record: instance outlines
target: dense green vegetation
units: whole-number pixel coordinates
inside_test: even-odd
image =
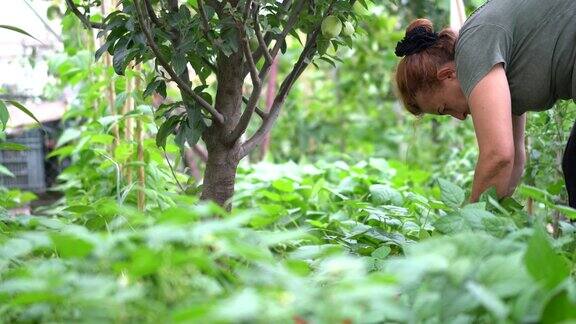
[[[56,203],[33,210],[32,215],[14,215],[9,211],[34,199],[34,194],[0,187],[0,321],[6,322],[167,322],[230,323],[516,323],[571,323],[576,318],[576,211],[568,207],[557,160],[576,115],[574,103],[562,102],[554,110],[529,116],[529,162],[522,184],[513,197],[498,201],[493,192],[486,192],[478,204],[467,203],[477,153],[472,125],[429,116],[417,120],[407,115],[395,101],[391,81],[396,59],[392,53],[407,20],[428,13],[441,25],[446,22],[447,7],[434,1],[409,1],[406,7],[392,1],[369,5],[369,12],[341,0],[340,17],[353,17],[356,34],[324,49],[287,94],[264,160],[256,149],[238,163],[231,206],[201,200],[203,187],[191,168],[205,169],[199,154],[188,162],[181,152],[206,145],[180,107],[192,114],[182,90],[165,83],[146,52],[138,69],[130,61],[95,59],[99,44],[70,11],[61,19],[65,51],[48,58],[55,81],[46,86],[46,99],[58,97],[64,89],[75,88],[76,96],[63,119],[67,126],[49,157],[71,161],[53,189],[63,196]],[[279,63],[279,82],[289,75],[304,46],[294,39],[288,42]],[[198,92],[216,98],[217,86],[207,75]],[[160,104],[152,100],[153,91],[166,92],[168,100]],[[98,6],[97,1],[75,1],[81,9]],[[3,133],[0,149],[24,149],[6,141]],[[256,133],[260,125],[253,121],[246,129],[247,135]],[[197,71],[204,66],[188,55],[190,65]],[[2,131],[8,117],[0,100]],[[301,18],[321,26],[317,14]],[[199,1],[187,1],[181,7],[196,8]],[[112,15],[130,20],[133,12]],[[64,2],[51,9],[64,13]],[[258,1],[262,4],[279,5],[277,1]],[[271,26],[284,24],[269,17]],[[123,1],[130,12],[132,1]],[[469,11],[481,3],[469,3]],[[316,1],[320,7],[331,1]],[[118,65],[126,70],[118,76]],[[97,14],[91,21],[102,21]]]

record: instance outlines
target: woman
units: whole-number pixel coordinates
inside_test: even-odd
[[[524,133],[526,117],[524,112],[550,109],[558,99],[576,99],[576,0],[491,0],[471,15],[457,36],[451,29],[445,29],[436,35],[429,20],[421,19],[412,22],[407,29],[405,38],[396,46],[396,56],[403,56],[397,68],[396,77],[397,87],[404,105],[412,114],[419,115],[426,113],[450,116],[462,120],[471,114],[479,147],[479,153],[470,200],[476,202],[482,192],[494,185],[500,198],[512,194],[522,175],[525,162]],[[576,208],[576,124],[570,135],[564,154],[562,166],[569,197],[569,206]]]

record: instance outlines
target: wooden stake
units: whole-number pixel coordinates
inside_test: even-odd
[[[116,91],[114,82],[113,77],[109,84],[107,88],[107,97],[110,114],[113,116],[117,115],[115,107],[116,97]],[[115,149],[120,141],[120,138],[118,124],[115,124],[112,130],[114,138],[114,141],[112,145],[112,154],[114,154]],[[105,52],[103,56],[105,66],[107,71],[112,67],[112,59],[109,53]],[[108,0],[102,0],[101,11],[103,17],[106,17],[108,13]]]
[[[126,100],[122,108],[122,115],[125,116],[131,111],[135,109],[135,104],[133,95],[134,83],[135,78],[131,77],[131,73],[126,73],[125,82],[126,86],[125,87]],[[133,142],[132,141],[132,122],[131,118],[127,118],[124,122],[124,140],[129,143]],[[125,172],[126,181],[127,185],[132,183],[132,169],[129,167],[124,168]],[[133,159],[129,158],[126,163],[129,164]],[[134,73],[137,73],[136,67],[134,67]]]
[[[138,191],[137,202],[138,210],[143,211],[145,210],[145,170],[144,163],[143,134],[143,128],[142,121],[139,117],[136,121],[135,138],[137,142],[137,147],[138,169],[137,173],[138,177]],[[134,83],[134,91],[136,92],[140,91],[141,81],[138,73],[136,73]],[[140,72],[140,66],[135,66],[135,72]]]

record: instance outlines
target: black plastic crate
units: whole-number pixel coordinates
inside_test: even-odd
[[[0,163],[13,173],[15,177],[0,175],[0,185],[10,188],[17,188],[43,194],[46,190],[44,161],[43,132],[39,129],[33,129],[17,134],[7,135],[7,141],[18,143],[26,146],[29,150],[21,151],[16,151],[0,150]]]

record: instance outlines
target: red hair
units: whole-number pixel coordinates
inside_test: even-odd
[[[457,36],[453,30],[446,28],[441,31],[438,35],[438,39],[434,45],[420,52],[408,55],[402,58],[397,67],[395,75],[397,90],[404,105],[409,112],[415,115],[421,115],[422,111],[416,102],[416,94],[423,90],[433,90],[439,86],[439,82],[437,78],[437,69],[444,64],[454,60],[455,47]],[[431,21],[427,19],[416,19],[406,28],[406,33],[418,27],[424,27],[428,32],[433,32],[433,25]]]

